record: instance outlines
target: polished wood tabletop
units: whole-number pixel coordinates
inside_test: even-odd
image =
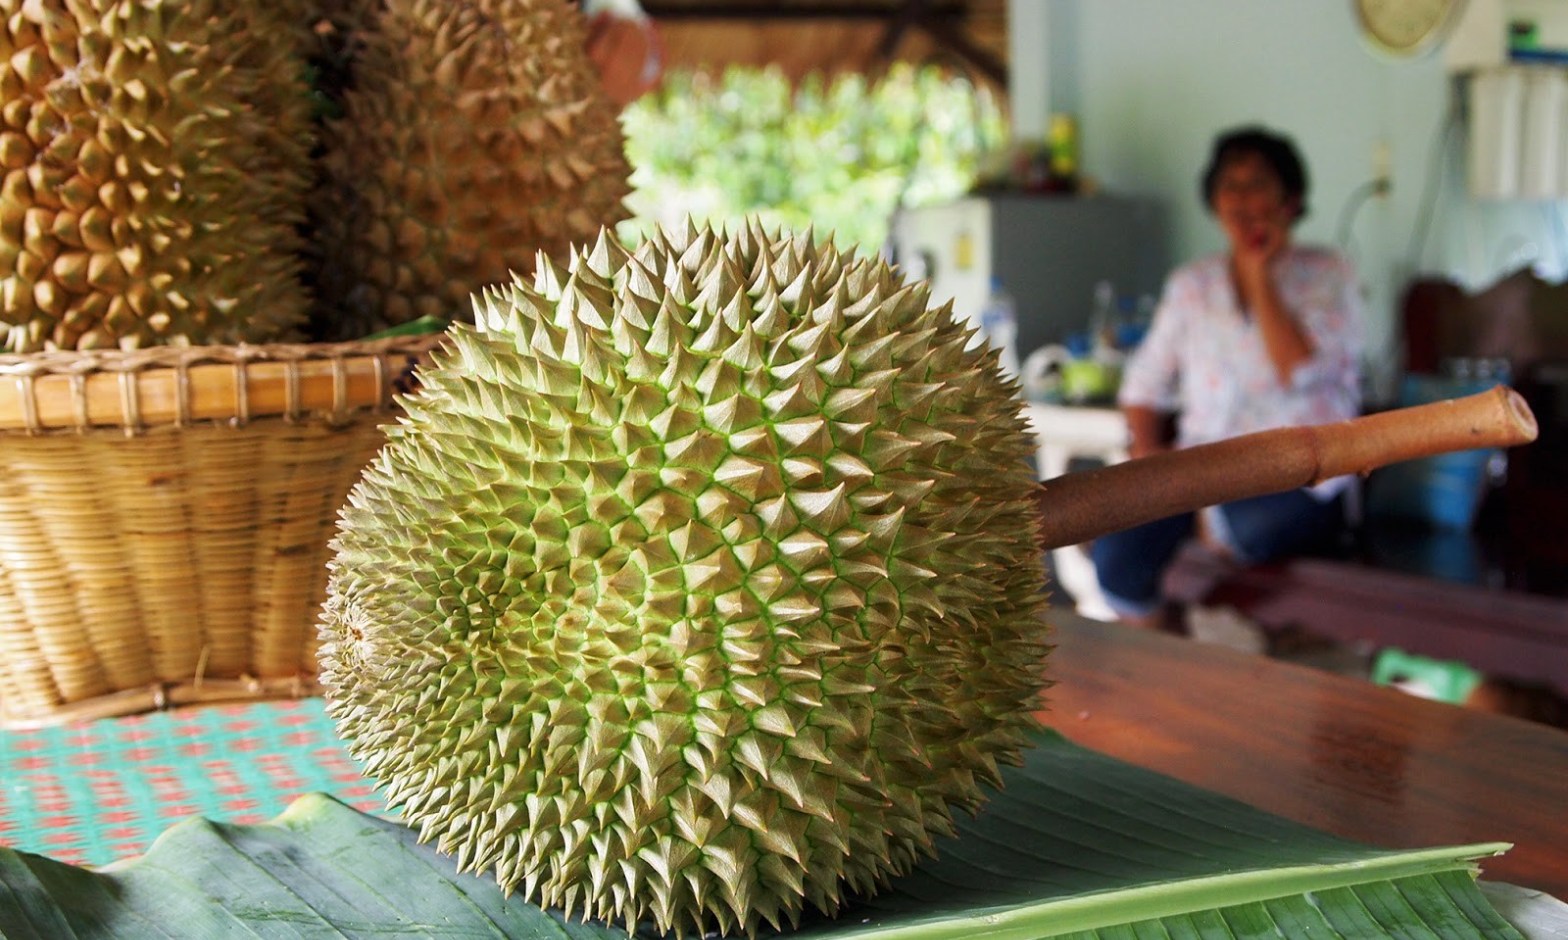
[[[1051,611],[1055,647],[1047,668],[1053,680],[1043,721],[1080,745],[1247,802],[1251,805],[1340,836],[1393,849],[1497,841],[1515,843],[1508,853],[1482,862],[1483,878],[1541,890],[1568,900],[1568,732],[1539,724],[1425,700],[1361,680],[1162,634],[1086,620],[1063,610]]]

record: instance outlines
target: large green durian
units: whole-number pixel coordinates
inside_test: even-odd
[[[745,930],[795,919],[806,902],[831,912],[849,889],[868,892],[930,851],[934,834],[950,832],[952,809],[977,809],[999,763],[1016,761],[1044,680],[1043,582],[1026,425],[991,352],[967,348],[972,334],[884,263],[750,226],[728,236],[705,230],[655,235],[630,256],[605,236],[561,270],[542,258],[531,288],[518,280],[476,299],[477,327],[456,326],[342,514],[323,622],[322,674],[331,715],[390,802],[466,869],[486,870],[538,903],[574,913],[681,930]]]

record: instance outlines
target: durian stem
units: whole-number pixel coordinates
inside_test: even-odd
[[[1093,470],[1062,475],[1042,484],[1038,500],[1043,521],[1043,546],[1048,550],[1089,541],[1098,536],[1207,506],[1291,489],[1347,474],[1362,474],[1391,463],[1460,450],[1516,446],[1536,439],[1537,424],[1525,400],[1511,388],[1499,386],[1467,397],[1384,412],[1330,425],[1282,428],[1146,457]]]

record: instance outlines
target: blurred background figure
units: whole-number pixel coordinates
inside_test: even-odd
[[[598,71],[607,94],[616,105],[624,106],[656,86],[663,73],[663,52],[656,26],[636,0],[583,0],[582,9],[590,24],[587,46],[588,56]]]
[[[1169,276],[1146,339],[1127,361],[1117,400],[1128,420],[1132,458],[1284,426],[1328,423],[1355,417],[1360,410],[1361,293],[1350,261],[1330,248],[1294,244],[1291,229],[1307,212],[1308,175],[1292,141],[1257,126],[1220,133],[1201,178],[1201,197],[1226,237],[1228,250],[1188,263]],[[1156,522],[1097,540],[1091,552],[1105,600],[1120,619],[1157,629],[1170,626],[1159,588],[1163,573],[1183,542],[1194,536],[1245,563],[1262,562],[1331,545],[1346,525],[1344,499],[1355,480],[1343,476],[1310,488],[1246,500]],[[1176,414],[1176,440],[1168,441],[1162,432],[1169,414]]]

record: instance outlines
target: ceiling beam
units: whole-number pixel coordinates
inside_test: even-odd
[[[949,49],[1003,89],[1009,86],[1009,75],[1007,66],[986,50],[975,45],[964,31],[950,23],[940,23],[927,20],[919,25],[931,35],[938,45]]]
[[[905,35],[913,28],[926,31],[939,47],[947,49],[1002,88],[1008,86],[1008,68],[990,52],[972,43],[961,24],[969,11],[965,0],[899,0],[895,3],[855,2],[743,2],[739,0],[708,2],[674,2],[670,0],[641,0],[642,9],[656,21],[727,20],[755,22],[770,21],[873,20],[887,23],[887,27],[879,43],[878,56],[884,59],[891,58]]]
[[[666,0],[642,0],[641,7],[651,17],[657,20],[727,19],[736,20],[808,20],[813,19],[888,20],[902,13],[905,3],[847,2],[756,2],[752,3],[720,0],[716,2],[670,2]],[[961,19],[968,13],[967,3],[963,2],[924,3],[927,12],[923,15],[949,19]]]

